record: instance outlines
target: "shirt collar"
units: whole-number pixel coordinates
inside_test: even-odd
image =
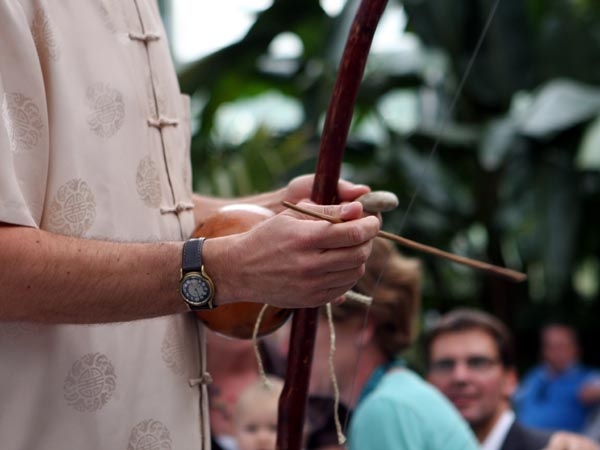
[[[402,359],[394,359],[384,364],[377,367],[372,373],[362,389],[360,395],[358,402],[359,403],[367,396],[374,391],[377,386],[381,381],[383,377],[387,372],[393,368],[400,367],[406,367],[406,362]]]
[[[481,450],[499,450],[504,442],[510,428],[515,420],[515,413],[511,410],[506,410],[499,418],[491,431],[481,445]]]

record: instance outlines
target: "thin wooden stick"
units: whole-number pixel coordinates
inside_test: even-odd
[[[403,246],[449,260],[453,262],[468,266],[477,269],[482,270],[515,282],[521,282],[527,280],[527,275],[521,272],[501,267],[473,259],[457,255],[399,236],[385,231],[379,231],[377,235],[380,237],[391,240]],[[342,223],[343,219],[311,211],[283,200],[283,205],[298,212],[334,223]]]

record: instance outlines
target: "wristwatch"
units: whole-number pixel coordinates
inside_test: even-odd
[[[202,249],[205,238],[194,238],[186,241],[183,246],[182,259],[181,276],[179,284],[179,291],[183,299],[191,311],[196,311],[209,310],[214,308],[213,301],[215,293],[214,283],[206,273],[202,260]]]

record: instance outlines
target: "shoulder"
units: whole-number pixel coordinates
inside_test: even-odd
[[[546,378],[545,373],[546,368],[542,365],[539,365],[532,368],[524,374],[520,383],[519,384],[519,390],[520,392],[538,384]]]
[[[354,413],[350,422],[349,439],[350,450],[403,450],[426,449],[463,450],[479,450],[477,442],[466,424],[461,421],[459,417],[439,415],[435,412],[437,405],[425,403],[419,408],[393,401],[392,399],[378,397],[374,395],[362,402]],[[431,417],[426,417],[426,412]]]
[[[586,379],[597,380],[600,376],[600,371],[596,368],[588,366],[581,364],[579,364],[574,367],[575,372],[582,378]]]
[[[386,374],[383,378],[377,390],[388,390],[396,392],[399,390],[412,392],[416,391],[436,395],[442,395],[436,389],[415,372],[408,368],[404,368],[400,370],[395,370]]]
[[[538,378],[542,376],[545,371],[545,367],[542,365],[538,365],[533,367],[525,374],[524,378]]]
[[[355,411],[355,416],[358,418],[366,416],[374,416],[385,417],[384,421],[394,417],[393,421],[403,421],[410,420],[410,417],[420,415],[422,409],[430,405],[430,401],[426,403],[422,400],[431,394],[425,382],[415,373],[407,369],[403,369],[390,372],[385,375],[375,389],[360,402]]]
[[[544,431],[526,427],[515,421],[509,430],[502,446],[500,450],[538,450],[545,447],[553,433]]]
[[[373,393],[365,399],[365,403],[377,403],[385,399],[387,401],[392,402],[398,406],[411,410],[418,414],[422,413],[429,417],[433,414],[436,415],[454,415],[454,408],[446,397],[442,394],[433,386],[416,373],[409,369],[404,369],[389,373],[383,379],[381,383]],[[435,407],[433,412],[430,410]]]
[[[352,418],[351,427],[355,432],[354,437],[358,434],[372,434],[373,429],[385,430],[385,435],[393,433],[396,440],[405,439],[410,443],[420,443],[413,448],[477,449],[476,441],[469,428],[448,400],[436,389],[411,370],[406,369],[387,374],[375,391],[365,398],[358,406]]]

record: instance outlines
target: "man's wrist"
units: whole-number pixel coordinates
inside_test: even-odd
[[[182,252],[181,275],[179,285],[179,291],[184,302],[191,311],[196,311],[209,310],[214,308],[215,286],[206,269],[203,258],[203,246],[206,239],[202,237],[189,239],[183,245]]]

